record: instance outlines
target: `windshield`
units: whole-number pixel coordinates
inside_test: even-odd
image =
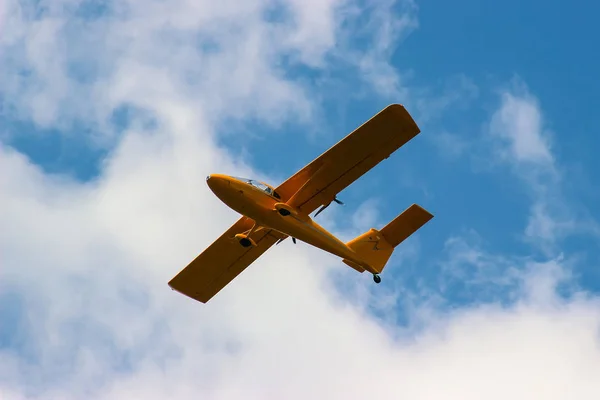
[[[248,180],[248,183],[268,193],[271,193],[272,189],[268,186],[261,182],[253,180]]]
[[[265,184],[261,182],[251,179],[238,177],[234,177],[234,178],[239,180],[250,184],[262,190],[271,195],[275,194],[274,193],[272,188]]]

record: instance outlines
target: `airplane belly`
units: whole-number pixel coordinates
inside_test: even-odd
[[[340,257],[348,259],[362,265],[363,263],[351,249],[313,221],[309,216],[302,217],[293,215],[283,216],[275,209],[276,200],[262,194],[239,186],[229,188],[226,193],[221,194],[220,199],[233,210],[252,219],[260,226],[273,229]]]
[[[268,219],[264,222],[271,228],[293,237],[297,239],[340,257],[347,258],[362,264],[362,261],[356,259],[356,254],[342,242],[309,219],[307,221],[291,216],[282,216],[275,212],[272,212]]]

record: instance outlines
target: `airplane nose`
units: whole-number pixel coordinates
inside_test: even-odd
[[[211,175],[208,175],[206,178],[206,182],[208,186],[209,186],[212,190],[215,185],[217,182],[219,180]]]
[[[206,176],[206,182],[213,192],[215,192],[215,190],[219,191],[229,185],[229,181],[226,177],[219,174],[213,175],[215,174],[211,175]]]

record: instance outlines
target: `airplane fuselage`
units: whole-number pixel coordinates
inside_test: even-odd
[[[258,226],[272,229],[312,245],[330,253],[351,261],[370,271],[372,268],[358,256],[356,252],[315,222],[306,214],[294,210],[288,215],[283,215],[276,209],[276,205],[283,203],[275,195],[272,188],[260,188],[261,183],[257,182],[258,186],[251,183],[255,181],[241,179],[221,174],[214,174],[207,177],[207,184],[216,196],[233,210],[254,220]]]

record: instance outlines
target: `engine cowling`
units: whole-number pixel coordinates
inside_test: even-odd
[[[257,245],[255,241],[251,238],[248,236],[244,234],[236,234],[235,237],[243,247],[256,247]]]
[[[274,206],[275,210],[279,212],[280,215],[285,216],[293,215],[296,216],[298,215],[297,211],[292,207],[287,204],[283,203],[276,203]]]

